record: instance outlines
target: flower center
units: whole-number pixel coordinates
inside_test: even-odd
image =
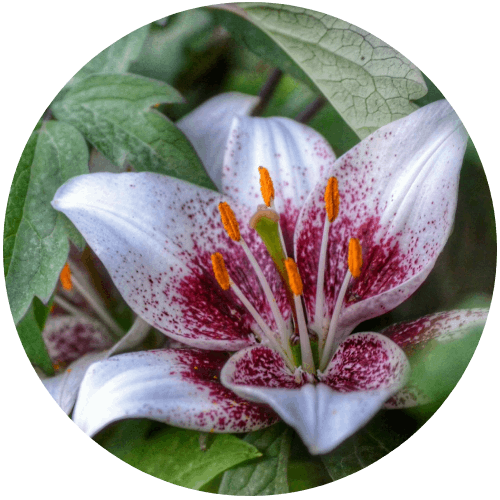
[[[240,233],[239,224],[229,204],[225,202],[218,204],[223,225],[230,238],[242,247],[257,276],[273,314],[278,331],[274,332],[268,325],[228,274],[222,254],[218,253],[212,254],[212,264],[215,278],[223,290],[231,289],[246,308],[261,330],[254,332],[259,339],[278,351],[292,372],[296,370],[298,365],[292,352],[291,337],[293,332],[298,332],[300,347],[301,367],[304,372],[314,374],[316,369],[324,370],[338,347],[335,336],[345,295],[351,278],[359,278],[362,265],[362,248],[356,237],[349,240],[348,253],[348,269],[338,295],[331,318],[324,318],[324,283],[329,231],[332,223],[338,216],[340,201],[337,178],[331,177],[328,181],[324,195],[326,213],[318,266],[315,315],[314,321],[309,327],[319,335],[317,348],[318,362],[316,367],[313,355],[302,296],[303,292],[303,284],[295,261],[286,255],[283,237],[279,222],[279,216],[274,209],[275,192],[272,180],[267,169],[259,166],[261,192],[266,206],[260,206],[250,222],[250,227],[256,230],[264,243],[285,285],[292,310],[294,327],[285,322],[264,273]]]

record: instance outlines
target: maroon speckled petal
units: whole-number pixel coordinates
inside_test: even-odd
[[[410,359],[415,352],[424,348],[429,341],[434,340],[440,343],[452,342],[462,338],[475,329],[484,326],[488,313],[488,309],[471,309],[469,310],[455,310],[428,315],[413,321],[394,324],[383,330],[381,334],[385,335],[400,346]],[[407,385],[386,403],[386,408],[406,408],[430,402],[430,398],[417,387]]]
[[[323,374],[319,376],[320,381],[326,384],[331,388],[338,392],[371,391],[385,389],[389,389],[393,394],[403,386],[409,375],[409,363],[403,351],[393,342],[386,337],[376,333],[366,332],[351,335],[341,344]]]
[[[65,315],[49,316],[44,327],[42,334],[49,355],[53,363],[65,367],[74,361],[91,352],[102,351],[111,347],[113,343],[105,326],[98,321],[87,318]]]
[[[347,251],[349,238],[356,237],[362,243],[363,265],[360,278],[352,281],[345,298],[339,326],[340,341],[360,322],[386,312],[399,304],[411,295],[426,278],[445,244],[452,227],[456,205],[459,174],[467,139],[465,129],[447,101],[439,101],[426,106],[406,117],[381,128],[336,161],[327,176],[336,176],[339,184],[340,204],[339,215],[330,228],[324,290],[325,296],[324,318],[331,318],[336,299],[347,270]],[[297,263],[304,282],[304,297],[310,321],[314,322],[314,313],[319,254],[325,216],[324,201],[325,178],[312,192],[301,212],[295,234],[295,251]]]
[[[89,435],[93,435],[110,423],[125,418],[148,418],[179,427],[209,432],[246,432],[266,427],[277,421],[277,415],[266,407],[251,403],[239,397],[220,383],[219,377],[221,369],[228,358],[226,354],[192,349],[168,349],[164,350],[129,353],[113,357],[95,364],[90,367],[82,383],[73,416],[75,423]]]
[[[413,321],[397,323],[384,329],[381,333],[389,338],[401,347],[407,355],[411,355],[416,350],[422,349],[430,340],[435,339],[439,342],[444,343],[463,338],[466,335],[474,328],[483,326],[486,320],[488,313],[488,309],[470,309],[466,310],[454,310],[428,315]]]
[[[70,218],[102,261],[125,299],[134,311],[153,326],[173,338],[195,347],[219,350],[236,350],[252,344],[254,340],[251,331],[254,321],[232,291],[223,292],[214,278],[210,257],[213,252],[221,252],[225,259],[230,276],[239,286],[270,327],[275,328],[274,320],[257,278],[240,246],[229,238],[223,228],[217,206],[220,201],[229,201],[240,223],[241,232],[261,265],[285,318],[289,317],[289,310],[281,281],[264,246],[247,226],[251,213],[223,195],[165,176],[149,173],[131,173],[119,174],[99,173],[73,178],[58,190],[53,202],[54,207],[63,212]]]
[[[264,346],[247,348],[232,356],[221,371],[221,380],[224,385],[245,399],[270,405],[283,420],[295,428],[312,454],[327,453],[365,424],[382,406],[387,399],[404,384],[407,373],[407,361],[403,352],[387,338],[373,334],[364,334],[363,347],[354,341],[351,345],[359,356],[353,356],[348,345],[338,359],[330,366],[326,376],[320,376],[320,382],[300,370],[296,371],[297,379],[286,367],[278,353]],[[371,368],[368,364],[373,362],[377,365]],[[353,370],[357,376],[352,377]],[[346,383],[350,384],[346,391]]]
[[[305,383],[301,376],[297,382],[294,375],[286,365],[281,356],[278,352],[266,346],[260,345],[251,347],[242,350],[232,356],[224,368],[222,377],[224,384],[231,387],[240,386],[249,386],[275,388],[299,388]]]

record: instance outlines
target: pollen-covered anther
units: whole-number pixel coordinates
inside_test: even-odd
[[[239,227],[239,224],[231,208],[227,202],[221,202],[218,206],[221,217],[222,222],[224,227],[230,238],[234,241],[239,242],[241,238]]]
[[[71,291],[73,287],[70,267],[68,263],[66,263],[63,268],[60,274],[60,278],[59,278],[62,286],[64,290],[69,291]]]
[[[263,199],[268,208],[270,207],[273,200],[275,196],[274,187],[271,177],[267,169],[261,166],[259,167],[261,194],[262,192]]]
[[[223,290],[228,290],[231,284],[228,272],[227,271],[223,257],[220,253],[217,252],[211,255],[212,265],[215,277],[218,283]]]
[[[289,279],[289,284],[293,294],[297,296],[302,295],[303,291],[303,284],[295,262],[292,258],[288,258],[285,260],[285,264]]]
[[[327,214],[328,219],[330,223],[334,221],[337,217],[339,212],[339,206],[340,198],[339,200],[338,182],[335,177],[330,177],[326,186],[324,200],[325,198],[325,207]]]
[[[354,278],[359,278],[361,272],[362,264],[362,249],[359,240],[355,238],[351,238],[349,242],[348,257],[348,266],[351,273]]]

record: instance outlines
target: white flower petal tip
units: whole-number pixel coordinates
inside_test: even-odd
[[[249,115],[257,105],[260,99],[253,96],[232,92],[215,96],[207,101],[177,122],[177,127],[184,133],[191,143],[216,186],[222,191],[222,165],[228,137],[233,117]]]
[[[377,412],[391,393],[388,389],[383,389],[378,391],[342,393],[333,390],[324,384],[314,385],[308,384],[281,399],[281,407],[279,412],[276,403],[272,406],[288,424],[295,428],[312,455],[324,454],[329,452],[367,423],[370,418]]]
[[[316,455],[328,453],[369,421],[394,391],[383,389],[375,391],[342,393],[331,389],[325,384],[307,384],[298,389],[275,389],[250,387],[238,388],[238,392],[246,398],[267,403],[273,408],[284,421],[296,430],[311,454]]]

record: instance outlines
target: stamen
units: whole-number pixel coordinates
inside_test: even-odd
[[[288,258],[285,260],[285,264],[288,275],[290,288],[295,295],[302,295],[303,291],[303,284],[298,271],[296,264],[292,258]]]
[[[315,314],[312,326],[318,335],[319,345],[319,352],[321,357],[322,348],[325,338],[327,325],[322,323],[323,318],[324,298],[324,282],[327,250],[330,225],[338,215],[339,211],[339,205],[340,199],[338,189],[338,180],[334,177],[330,177],[327,184],[324,197],[325,201],[326,218],[325,219],[322,237],[318,267],[316,297]]]
[[[267,207],[271,207],[271,204],[274,199],[275,195],[273,182],[267,169],[261,166],[259,168],[261,192],[265,203]]]
[[[220,253],[217,252],[211,255],[212,265],[215,277],[218,283],[223,290],[226,291],[230,288],[230,282],[229,275],[226,268],[223,257]]]
[[[359,278],[361,272],[362,264],[362,251],[361,246],[359,240],[355,238],[351,238],[349,242],[348,257],[348,266],[351,273],[354,278]]]
[[[240,289],[230,278],[225,265],[223,256],[217,252],[211,255],[212,264],[216,280],[223,290],[227,290],[231,288],[235,294],[243,304],[259,326],[264,336],[273,348],[279,351],[285,360],[289,368],[293,371],[295,368],[293,361],[293,356],[288,342],[283,346],[277,341],[276,336]]]
[[[73,286],[70,267],[68,263],[66,263],[63,268],[60,275],[60,281],[62,286],[64,290],[69,291],[73,290]]]
[[[328,181],[325,191],[324,197],[326,210],[328,219],[330,223],[334,221],[337,217],[339,212],[339,200],[338,182],[335,177],[331,177]]]
[[[277,326],[278,330],[281,334],[283,344],[288,343],[287,332],[287,327],[279,309],[268,282],[262,270],[245,241],[241,238],[240,243],[258,278],[273,313]]]
[[[362,250],[358,239],[352,237],[349,241],[348,256],[348,270],[345,277],[338,295],[328,332],[324,349],[322,353],[320,365],[320,370],[324,370],[330,360],[338,345],[338,338],[336,331],[344,299],[351,277],[357,278],[360,276],[362,264]]]
[[[287,258],[285,262],[291,289],[294,295],[294,300],[296,309],[301,351],[302,363],[304,370],[309,373],[314,373],[315,369],[313,357],[303,308],[301,300],[301,296],[303,291],[303,285],[295,262],[291,258]]]
[[[221,217],[222,222],[225,229],[231,239],[238,242],[241,240],[238,221],[237,221],[233,211],[227,202],[221,202],[218,206]]]

